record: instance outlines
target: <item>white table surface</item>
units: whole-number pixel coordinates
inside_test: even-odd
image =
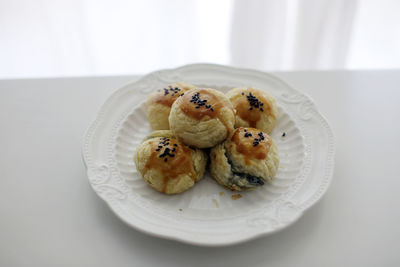
[[[394,71],[315,72],[276,73],[281,78],[312,97],[333,128],[337,143],[335,172],[331,186],[321,201],[305,213],[299,221],[281,232],[246,243],[222,248],[197,247],[145,235],[129,227],[119,220],[90,188],[81,157],[81,142],[86,129],[101,105],[114,90],[136,77],[111,77],[11,80],[0,81],[0,254],[0,266],[230,266],[400,266],[400,70]]]

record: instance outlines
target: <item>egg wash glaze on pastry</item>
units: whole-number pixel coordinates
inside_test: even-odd
[[[266,159],[272,142],[272,138],[268,135],[264,135],[264,133],[256,129],[252,128],[245,128],[241,127],[236,130],[231,138],[231,139],[236,145],[236,151],[244,156],[245,164],[247,165],[251,165],[250,158],[255,158],[261,160]],[[244,136],[246,139],[240,139],[240,136]]]
[[[182,112],[189,116],[198,120],[202,120],[203,118],[207,116],[210,118],[216,118],[225,126],[228,136],[230,133],[230,128],[226,121],[221,118],[220,113],[220,109],[225,106],[213,93],[201,89],[197,91],[191,91],[186,94],[182,97],[182,103],[181,108]]]
[[[196,182],[196,177],[192,162],[191,155],[191,149],[179,143],[176,139],[163,137],[156,141],[150,141],[151,147],[151,153],[150,157],[146,163],[145,167],[143,171],[143,177],[149,169],[156,169],[163,174],[163,184],[161,192],[165,193],[168,182],[171,179],[177,178],[179,175],[187,173],[194,182]],[[189,167],[189,173],[187,172]]]
[[[150,125],[153,130],[167,130],[170,128],[168,119],[170,112],[172,104],[181,96],[183,96],[185,92],[191,89],[195,89],[194,85],[183,83],[185,82],[177,82],[166,86],[153,92],[147,99],[146,104],[146,114],[148,118]]]
[[[261,117],[261,113],[265,112],[267,114],[271,116],[276,119],[272,111],[272,108],[268,100],[267,100],[261,95],[256,91],[248,88],[244,88],[240,96],[234,98],[231,101],[233,105],[236,110],[236,114],[245,121],[249,122],[249,126],[255,128],[257,124]]]
[[[153,102],[158,103],[166,106],[171,107],[173,103],[179,96],[183,96],[185,91],[190,89],[190,87],[186,88],[182,85],[182,89],[178,87],[174,87],[170,84],[167,88],[163,88],[163,90],[157,90],[158,94],[154,97]]]

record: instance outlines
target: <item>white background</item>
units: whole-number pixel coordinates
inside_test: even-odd
[[[108,0],[0,0],[0,78],[39,77],[99,75],[142,74],[161,68],[170,68],[189,63],[208,62],[267,70],[311,70],[371,68],[400,68],[400,2],[395,0],[259,0],[188,0],[150,0],[146,1]]]

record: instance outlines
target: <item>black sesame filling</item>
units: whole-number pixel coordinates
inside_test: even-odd
[[[260,178],[252,175],[246,174],[246,179],[248,180],[249,184],[257,186],[260,186],[265,184],[265,182]]]
[[[258,177],[250,174],[239,171],[233,164],[231,160],[227,157],[226,152],[225,155],[228,161],[228,163],[231,167],[231,170],[232,174],[228,182],[230,186],[234,185],[238,186],[243,189],[247,189],[255,187],[264,185],[265,183],[263,178],[262,177]],[[242,183],[244,179],[248,183]]]

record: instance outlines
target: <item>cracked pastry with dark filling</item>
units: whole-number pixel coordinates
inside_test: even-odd
[[[235,88],[226,93],[227,96],[233,105],[236,112],[235,123],[235,128],[242,127],[250,127],[260,129],[264,132],[271,133],[277,122],[278,111],[276,105],[275,99],[266,92],[262,90],[248,87],[249,88]]]
[[[252,189],[263,185],[267,182],[271,182],[274,178],[279,166],[279,160],[278,149],[272,138],[266,133],[257,129],[240,127],[233,132],[226,141],[212,148],[210,154],[210,171],[214,179],[220,184],[232,190],[237,191]]]
[[[145,182],[157,191],[167,194],[178,194],[190,188],[198,181],[202,178],[206,167],[207,159],[207,155],[202,150],[189,147],[177,140],[174,134],[168,130],[160,130],[152,133],[143,140],[141,144],[137,147],[134,159],[136,167]]]
[[[150,125],[153,130],[169,130],[169,123],[168,119],[172,105],[178,97],[182,96],[187,91],[196,87],[193,85],[181,82],[176,82],[156,91],[151,94],[147,100],[146,105],[146,111],[147,115]]]
[[[173,103],[169,117],[170,128],[180,141],[188,145],[200,148],[208,148],[212,147],[226,139],[234,129],[235,117],[232,105],[227,97],[222,93],[214,89],[204,88],[197,88],[186,92]]]

